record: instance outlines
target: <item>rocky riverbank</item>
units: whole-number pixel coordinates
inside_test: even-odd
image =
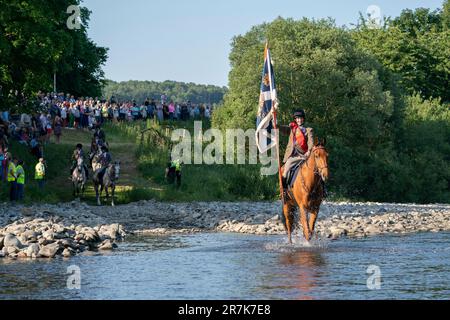
[[[284,234],[285,230],[278,216],[281,206],[279,202],[242,202],[224,203],[220,202],[164,203],[153,201],[142,201],[128,205],[112,207],[106,206],[89,206],[76,200],[69,203],[54,205],[38,205],[27,207],[18,205],[0,204],[0,256],[23,257],[53,256],[59,253],[67,256],[85,251],[111,248],[127,233],[154,235],[180,233],[207,232],[233,232],[255,234]],[[389,233],[428,232],[450,231],[450,205],[427,205],[372,203],[323,202],[317,224],[317,231],[321,236],[335,239],[341,236],[361,237],[378,234]]]

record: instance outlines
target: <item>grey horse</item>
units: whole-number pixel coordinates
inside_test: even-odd
[[[119,178],[120,170],[120,161],[116,161],[115,163],[111,164],[103,171],[100,169],[96,171],[93,178],[94,186],[96,194],[97,203],[100,207],[101,203],[100,198],[104,188],[106,195],[108,201],[109,198],[109,189],[111,189],[111,193],[112,199],[111,205],[115,207],[114,199],[116,182]]]
[[[75,196],[83,196],[84,194],[87,177],[84,168],[84,162],[82,158],[77,159],[77,164],[72,174],[73,194]]]

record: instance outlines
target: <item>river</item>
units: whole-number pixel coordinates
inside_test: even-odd
[[[207,299],[450,299],[450,232],[436,233],[419,233],[404,235],[384,235],[358,239],[344,238],[334,241],[316,241],[310,248],[300,241],[289,247],[282,236],[262,236],[228,233],[205,233],[159,237],[139,237],[129,238],[114,251],[107,254],[79,255],[67,260],[62,258],[50,260],[25,261],[0,259],[0,299]],[[67,269],[72,266],[79,268],[81,281],[79,289],[68,289],[67,284],[70,274]]]

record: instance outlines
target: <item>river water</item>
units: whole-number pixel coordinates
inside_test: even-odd
[[[300,241],[291,247],[286,244],[285,237],[216,233],[203,233],[199,234],[161,237],[141,237],[129,238],[113,252],[106,254],[81,255],[68,259],[58,258],[51,260],[23,261],[0,259],[0,299],[255,299],[450,299],[450,233],[419,233],[407,235],[385,235],[359,239],[342,238],[335,241],[315,241],[310,248]],[[76,266],[80,272],[80,289],[68,289],[67,284],[72,272],[70,266]]]

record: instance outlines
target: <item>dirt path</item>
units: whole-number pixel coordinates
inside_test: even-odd
[[[117,184],[116,189],[117,194],[131,190],[135,188],[145,189],[150,188],[154,190],[164,190],[159,186],[154,184],[155,183],[144,178],[137,168],[136,149],[135,143],[129,142],[117,141],[117,137],[112,137],[108,139],[108,134],[107,139],[109,146],[113,161],[120,160],[121,166],[120,177]],[[71,145],[74,149],[77,143],[81,143],[86,153],[89,153],[92,135],[92,131],[82,130],[64,129],[60,144]],[[67,179],[69,167],[67,169],[67,175],[63,175],[57,178],[55,182],[59,185],[66,187],[70,185],[70,181]],[[86,197],[94,199],[94,190],[92,185],[89,181],[86,193]]]

